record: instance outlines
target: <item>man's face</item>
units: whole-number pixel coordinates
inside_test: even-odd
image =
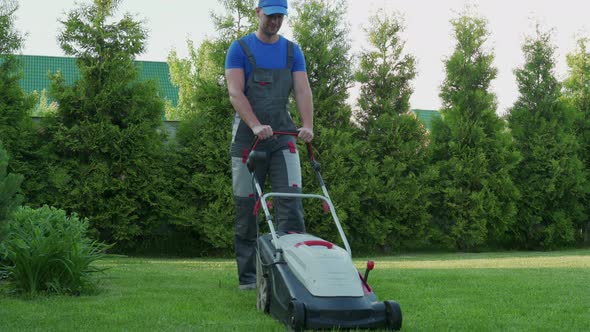
[[[259,18],[261,31],[267,36],[270,37],[276,35],[281,28],[284,16],[283,14],[265,15],[263,11],[259,8],[257,12]]]

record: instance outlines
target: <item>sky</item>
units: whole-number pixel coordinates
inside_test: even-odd
[[[521,48],[525,37],[534,35],[537,21],[544,30],[553,29],[553,42],[556,47],[556,75],[560,80],[567,76],[566,54],[575,51],[577,38],[590,36],[590,21],[587,16],[590,11],[590,1],[583,0],[347,0],[348,6],[345,24],[350,25],[351,51],[355,55],[368,47],[363,27],[370,28],[370,17],[376,13],[397,13],[404,17],[405,27],[402,37],[405,41],[405,51],[417,58],[417,75],[413,82],[414,92],[410,100],[411,109],[440,109],[441,101],[438,95],[445,76],[443,61],[451,55],[454,47],[454,39],[450,20],[457,17],[467,4],[475,8],[475,12],[487,19],[490,37],[485,47],[495,55],[494,65],[498,70],[498,76],[492,83],[492,90],[498,98],[498,114],[502,114],[511,107],[518,96],[518,90],[513,71],[524,64]],[[206,37],[216,37],[210,12],[223,13],[223,8],[217,0],[123,0],[117,14],[129,13],[144,21],[149,32],[146,51],[137,60],[156,61],[166,61],[168,54],[174,49],[180,57],[187,57],[186,39],[191,39],[197,47]],[[79,3],[90,3],[91,0],[18,0],[19,8],[16,14],[16,28],[26,35],[22,54],[35,55],[65,56],[57,42],[57,37],[62,27],[60,20]],[[288,17],[281,32],[287,37],[291,37]],[[351,103],[358,97],[358,89],[354,87],[351,91]]]

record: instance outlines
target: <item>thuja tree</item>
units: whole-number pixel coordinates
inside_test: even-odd
[[[175,223],[177,227],[191,232],[194,238],[200,239],[199,249],[203,252],[231,249],[233,244],[234,220],[233,198],[231,184],[231,169],[229,151],[231,139],[231,128],[234,112],[229,100],[224,76],[225,56],[231,42],[253,31],[257,27],[254,12],[257,2],[253,0],[219,1],[226,11],[222,14],[213,14],[214,24],[218,33],[216,38],[206,40],[195,50],[189,40],[190,57],[186,59],[179,59],[174,52],[169,57],[172,77],[177,81],[182,98],[178,108],[184,117],[176,137],[175,155],[177,167],[171,170],[175,179],[174,186],[179,201],[184,207],[179,219]]]
[[[541,32],[537,26],[536,35],[526,39],[522,48],[525,60],[524,66],[515,72],[520,94],[509,114],[509,121],[516,146],[521,152],[523,158],[514,172],[514,180],[523,196],[519,201],[517,223],[514,229],[515,240],[518,245],[525,248],[551,248],[573,244],[577,228],[585,219],[583,199],[587,191],[584,171],[582,163],[578,157],[578,145],[574,131],[574,112],[561,98],[560,85],[555,76],[554,46],[551,42],[551,32]]]
[[[566,99],[575,110],[576,115],[575,124],[575,128],[580,146],[579,155],[584,164],[586,179],[590,179],[590,54],[588,47],[590,40],[589,38],[580,38],[577,43],[577,47],[575,51],[567,55],[566,59],[569,69],[569,75],[564,84],[564,95]],[[586,220],[580,227],[584,243],[590,243],[590,210],[590,196],[586,193],[584,201]]]
[[[415,62],[415,56],[404,53],[405,42],[401,35],[404,30],[403,17],[398,14],[389,14],[382,9],[369,19],[371,26],[363,28],[371,47],[361,52],[359,69],[355,73],[355,80],[361,84],[358,102],[359,110],[355,112],[355,119],[368,134],[371,130],[372,123],[385,114],[404,114],[409,111],[410,106],[409,101],[413,90],[411,84],[416,75]]]
[[[8,172],[8,165],[9,157],[6,151],[0,142],[0,263],[2,260],[2,240],[6,237],[8,221],[11,215],[22,202],[22,197],[19,192],[20,190],[20,186],[23,180],[22,175],[14,174]]]
[[[171,75],[171,80],[179,89],[179,98],[176,119],[184,119],[194,115],[207,106],[210,102],[214,102],[220,89],[218,80],[223,77],[225,53],[231,42],[257,29],[257,21],[254,9],[258,1],[253,0],[221,0],[217,2],[225,8],[225,13],[221,14],[212,13],[213,20],[218,34],[216,39],[207,39],[196,49],[192,40],[187,40],[187,46],[189,53],[188,58],[179,58],[177,52],[173,50],[168,57]]]
[[[23,174],[31,173],[30,166],[26,164],[32,157],[33,144],[32,125],[30,114],[34,106],[34,100],[31,96],[24,93],[19,84],[22,74],[22,68],[20,63],[13,54],[19,52],[23,42],[23,36],[15,29],[14,22],[18,4],[14,1],[1,1],[0,6],[0,141],[11,156],[12,161],[8,169]]]
[[[313,95],[314,113],[314,131],[316,135],[313,142],[317,158],[322,165],[322,174],[341,220],[351,239],[355,249],[372,242],[367,232],[357,233],[355,229],[359,229],[364,220],[359,201],[366,198],[360,196],[363,173],[361,152],[365,149],[355,137],[356,133],[351,123],[351,109],[347,103],[348,89],[353,83],[352,62],[350,54],[350,38],[345,16],[347,6],[345,2],[340,0],[332,1],[313,0],[294,2],[291,10],[290,23],[293,29],[294,38],[301,48],[306,59],[307,71]],[[330,240],[337,240],[338,236],[333,224],[322,211],[321,204],[307,199],[304,203],[305,209],[305,220],[308,230]],[[303,153],[301,153],[304,185],[303,191],[319,191],[315,177]],[[358,227],[353,224],[358,223]]]
[[[344,0],[312,0],[294,2],[291,11],[290,23],[292,27],[294,38],[301,48],[306,58],[307,71],[313,94],[313,101],[315,113],[314,120],[314,127],[320,135],[324,128],[347,128],[350,124],[351,110],[347,103],[348,89],[352,84],[353,79],[352,70],[352,58],[350,54],[351,47],[348,27],[345,17],[347,6]]]
[[[444,121],[435,122],[431,136],[432,162],[438,175],[433,196],[432,216],[441,244],[463,250],[477,250],[489,244],[506,239],[506,233],[512,228],[516,211],[515,200],[519,195],[509,175],[518,160],[518,155],[514,149],[504,123],[496,114],[496,97],[490,90],[490,82],[496,77],[497,71],[492,64],[494,55],[484,47],[489,34],[485,19],[472,14],[467,13],[451,20],[456,41],[455,48],[451,56],[445,60],[446,77],[442,85],[440,95],[443,102],[442,114]]]
[[[194,99],[194,95],[198,90],[195,83],[198,79],[198,74],[195,67],[197,62],[197,52],[191,39],[187,41],[187,46],[189,53],[189,57],[185,59],[179,57],[176,50],[172,50],[167,59],[170,71],[170,82],[178,88],[178,102],[176,107],[170,108],[166,115],[166,120],[181,120],[186,118],[197,111]]]
[[[51,204],[89,219],[91,227],[97,231],[102,239],[116,242],[119,248],[131,248],[138,240],[150,237],[165,217],[169,199],[165,195],[162,171],[162,136],[159,132],[163,110],[163,102],[158,96],[156,82],[136,82],[138,70],[133,63],[134,57],[144,51],[146,31],[141,22],[126,14],[117,22],[114,17],[119,1],[113,0],[95,0],[92,4],[82,5],[70,11],[62,21],[63,27],[58,38],[59,44],[67,55],[75,57],[82,77],[71,86],[66,85],[60,73],[54,75],[50,95],[60,104],[56,114],[50,117],[46,125],[45,134],[50,143],[46,152],[51,161],[47,169],[50,197],[45,198]]]
[[[367,181],[363,181],[366,199],[361,200],[361,211],[365,212],[363,228],[367,231],[372,231],[373,243],[383,248],[393,247],[423,245],[427,242],[427,232],[429,220],[428,203],[428,189],[423,177],[426,169],[426,130],[416,119],[409,114],[409,100],[412,93],[411,81],[416,75],[414,56],[404,53],[404,42],[401,37],[404,27],[401,16],[379,13],[370,18],[371,28],[365,29],[371,47],[360,54],[360,67],[354,76],[360,84],[359,108],[356,114],[357,121],[361,125],[364,144],[363,150],[366,155],[363,162]]]

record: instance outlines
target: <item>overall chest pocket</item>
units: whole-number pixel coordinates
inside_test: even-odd
[[[255,72],[254,73],[253,80],[256,85],[264,87],[264,86],[271,85],[274,81],[273,75],[271,72],[261,71],[257,71]]]
[[[277,92],[276,89],[275,78],[272,72],[263,70],[258,70],[253,73],[252,82],[249,89],[249,94],[248,98],[253,98],[255,101],[255,103],[263,102],[269,102]]]

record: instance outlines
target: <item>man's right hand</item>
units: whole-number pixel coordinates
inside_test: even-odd
[[[273,131],[270,125],[257,125],[252,128],[253,133],[257,136],[262,140],[269,138],[273,135]]]

